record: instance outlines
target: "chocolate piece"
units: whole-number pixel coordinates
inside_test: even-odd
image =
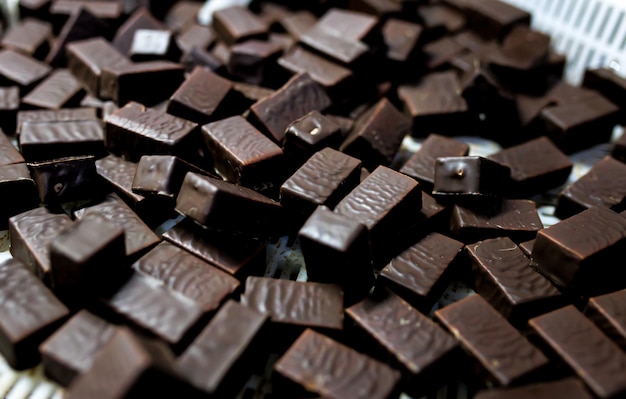
[[[72,42],[66,46],[67,59],[67,67],[92,95],[100,96],[100,82],[103,68],[130,64],[130,60],[116,49],[112,44],[101,37]]]
[[[282,55],[283,49],[280,44],[269,41],[264,41],[256,39],[250,39],[234,45],[230,48],[230,55],[227,66],[228,72],[235,78],[248,83],[273,87],[279,80],[279,71],[276,64],[277,59]]]
[[[521,242],[534,238],[539,231],[544,227],[539,215],[534,201],[523,199],[504,199],[497,203],[483,208],[454,205],[450,225],[450,229],[454,237],[465,243],[471,243],[481,240],[503,236],[509,237],[515,242]]]
[[[200,320],[204,312],[202,308],[195,302],[172,291],[163,285],[162,282],[151,277],[135,272],[129,280],[115,293],[110,297],[103,299],[103,304],[118,315],[138,328],[161,339],[175,348],[183,346],[189,335]]]
[[[514,325],[524,326],[528,319],[556,308],[565,304],[559,292],[550,281],[531,268],[531,263],[529,259],[509,237],[499,237],[469,244],[466,248],[471,262],[475,291],[482,296],[497,310]]]
[[[129,58],[135,62],[166,60],[177,62],[182,54],[171,31],[167,30],[143,29],[139,29],[135,31],[131,47],[128,53]]]
[[[279,203],[253,190],[217,179],[189,172],[185,178],[177,199],[176,210],[180,213],[192,219],[197,223],[211,230],[235,233],[255,237],[272,237],[282,229],[282,209]]]
[[[113,188],[115,192],[136,209],[141,208],[146,201],[145,197],[139,194],[135,193],[132,189],[133,180],[138,168],[138,164],[133,162],[127,161],[120,157],[113,155],[109,155],[95,161],[97,173]]]
[[[486,38],[497,38],[502,37],[516,25],[530,25],[531,19],[530,13],[520,8],[499,0],[493,0],[481,1],[471,0],[466,2],[466,9],[469,28]]]
[[[210,52],[197,47],[193,47],[181,57],[180,63],[184,65],[186,72],[192,72],[195,67],[201,67],[206,68],[221,75],[225,73],[226,68],[223,62]]]
[[[487,158],[509,167],[511,171],[511,183],[509,187],[512,192],[507,192],[506,196],[529,197],[559,186],[566,182],[573,168],[573,162],[547,137],[543,136],[524,143],[501,150]]]
[[[184,25],[184,30],[179,33],[176,37],[177,44],[184,54],[189,53],[194,47],[202,50],[206,50],[216,41],[216,35],[214,30],[210,27],[195,23],[188,25]]]
[[[39,344],[50,335],[69,313],[68,309],[59,301],[49,289],[18,260],[9,258],[0,264],[0,301],[3,305],[0,311],[0,352],[12,368],[21,370],[35,366],[40,360],[40,355],[38,349]]]
[[[20,90],[18,86],[13,86],[9,87],[0,87],[0,127],[5,134],[12,135],[16,133],[17,116],[20,103]]]
[[[39,346],[42,358],[43,369],[46,376],[62,386],[67,387],[75,379],[89,370],[93,364],[95,356],[101,348],[105,346],[114,333],[113,325],[84,309],[79,311],[66,322]]]
[[[282,164],[283,153],[281,148],[273,142],[241,116],[234,116],[202,126],[202,134],[208,150],[212,157],[215,170],[227,181],[259,190],[260,186],[276,186]]]
[[[461,257],[464,244],[458,241],[439,233],[433,232],[413,244],[391,260],[380,272],[379,277],[383,283],[422,312],[429,312],[457,272]]]
[[[403,8],[403,5],[392,0],[350,0],[349,3],[350,8],[351,8],[379,16],[386,19],[399,16]]]
[[[342,137],[339,125],[329,118],[325,116],[318,111],[312,111],[293,121],[286,129],[282,143],[282,147],[288,157],[300,160],[305,160],[315,153],[327,147],[337,149],[341,142]]]
[[[167,11],[163,19],[166,25],[173,32],[177,34],[189,25],[198,21],[198,13],[202,7],[202,5],[195,1],[175,1]]]
[[[458,346],[457,341],[429,318],[412,307],[406,302],[394,294],[386,291],[378,297],[372,296],[346,309],[347,315],[379,345],[383,347],[387,356],[391,356],[403,372],[407,380],[404,390],[409,392],[426,391],[426,385],[433,386],[433,380],[441,377],[437,375],[447,366],[446,361]]]
[[[262,23],[260,19],[246,7],[236,6],[229,6],[218,10],[213,13],[213,17],[212,24],[219,39],[229,45],[246,40],[254,38],[262,39],[265,38],[268,32],[268,27]]]
[[[454,336],[459,339],[464,348],[485,368],[490,378],[497,385],[506,386],[518,383],[530,378],[535,373],[548,364],[548,359],[479,295],[471,295],[434,312],[436,319],[443,323]]]
[[[102,123],[96,120],[85,120],[81,121],[32,122],[22,122],[19,143],[22,154],[27,161],[41,161],[69,157],[91,155],[98,157],[105,155],[104,140],[104,133]]]
[[[355,122],[355,126],[352,132],[340,146],[339,150],[362,160],[363,166],[370,170],[375,169],[378,165],[386,166],[390,165],[400,148],[403,138],[411,131],[411,123],[408,117],[397,109],[390,101],[383,97],[377,103],[372,106]]]
[[[304,33],[316,24],[318,18],[313,13],[307,10],[299,10],[286,15],[280,19],[280,24],[286,32],[292,36],[295,40],[299,40]]]
[[[614,69],[606,68],[589,68],[585,70],[581,85],[586,88],[596,91],[619,107],[622,111],[626,106],[626,79],[622,76],[618,75]],[[623,123],[623,116],[622,118],[621,123]]]
[[[328,57],[345,65],[353,65],[363,60],[369,51],[369,47],[364,43],[357,39],[353,39],[348,36],[344,36],[341,31],[338,31],[320,23],[321,19],[316,24],[301,35],[299,41],[308,47]]]
[[[3,200],[2,201],[3,206],[0,212],[0,228],[6,230],[7,226],[7,221],[9,218],[36,207],[39,203],[36,186],[25,163],[16,163],[0,166],[0,187]]]
[[[36,85],[51,72],[52,68],[32,57],[9,49],[0,50],[0,86],[19,86],[21,94],[25,94]]]
[[[333,7],[324,12],[317,22],[317,26],[327,30],[331,30],[333,34],[337,35],[343,38],[351,40],[357,40],[369,42],[371,38],[378,31],[380,18],[371,13],[359,11],[352,9],[346,9],[337,7]]]
[[[25,163],[24,159],[19,151],[8,136],[4,132],[0,130],[0,166],[3,166],[20,163]]]
[[[622,181],[626,176],[626,165],[612,157],[607,155],[597,162],[581,177],[574,182],[566,186],[558,195],[558,201],[555,210],[555,216],[561,219],[565,219],[589,208],[595,206],[603,207],[611,209],[618,213],[626,209],[626,187]]]
[[[427,70],[431,71],[440,70],[444,70],[456,56],[466,52],[465,47],[451,37],[446,36],[428,43],[421,48],[425,56]]]
[[[544,399],[560,397],[575,399],[591,399],[592,397],[588,392],[582,382],[575,378],[569,377],[558,381],[537,383],[513,388],[488,389],[479,391],[474,398],[479,399],[524,399],[530,397],[540,399]]]
[[[182,64],[165,61],[148,61],[139,63],[108,66],[103,69],[101,81],[100,96],[107,99],[111,99],[121,106],[125,105],[130,102],[137,102],[148,106],[152,106],[168,99],[184,81],[184,68]],[[161,83],[156,86],[155,81]]]
[[[437,157],[434,167],[434,178],[433,195],[440,200],[446,199],[455,201],[487,199],[504,195],[510,183],[510,167],[480,156],[464,156],[462,157]]]
[[[184,179],[186,173],[190,171],[203,174],[207,173],[193,165],[177,157],[169,155],[143,155],[137,165],[137,168],[132,181],[132,191],[141,195],[149,196],[149,195],[165,197],[174,199],[177,196]]]
[[[154,16],[147,7],[141,6],[134,10],[134,11],[117,30],[113,39],[112,43],[119,51],[122,55],[128,55],[131,47],[135,32],[139,29],[167,29],[166,25],[154,17]]]
[[[84,95],[84,91],[80,82],[67,69],[59,69],[54,71],[38,85],[31,90],[27,95],[22,98],[22,104],[30,107],[57,110],[61,108],[71,108],[79,105],[79,101]]]
[[[264,359],[262,355],[265,342],[262,331],[268,317],[233,300],[229,300],[221,308],[195,340],[177,360],[178,368],[188,381],[207,394],[217,397],[232,397],[238,393],[249,377],[250,371],[254,369],[255,364]]]
[[[226,108],[229,104],[229,99],[233,93],[233,86],[232,82],[205,68],[197,66],[192,70],[190,74],[170,98],[168,103],[167,112],[171,114],[203,125],[211,121],[219,119],[228,112]]]
[[[314,154],[290,177],[284,182],[280,189],[280,201],[286,211],[297,217],[299,222],[308,218],[319,205],[325,205],[331,209],[335,207],[339,201],[360,183],[360,175],[361,161],[331,148],[324,148]]]
[[[624,278],[625,273],[619,263],[620,255],[625,250],[626,242],[626,220],[621,215],[606,208],[594,206],[577,214],[539,231],[532,249],[532,257],[537,264],[538,270],[559,285],[595,295],[606,293],[617,289],[624,288]]]
[[[132,161],[138,161],[143,154],[177,155],[185,159],[185,154],[189,154],[196,143],[197,124],[187,120],[162,112],[156,111],[136,102],[130,102],[106,118],[105,123],[105,146],[112,152]]]
[[[626,355],[586,317],[572,305],[570,305],[530,320],[529,324],[534,330],[574,371],[598,397],[605,398],[622,396],[626,391],[626,381],[621,377],[626,369]]]
[[[584,311],[585,315],[591,320],[610,338],[619,345],[622,349],[626,348],[626,322],[624,309],[626,296],[626,290],[621,290],[590,298],[588,303]]]
[[[403,62],[408,62],[414,59],[416,55],[418,42],[423,29],[419,24],[412,22],[394,18],[390,18],[384,24],[382,28],[382,32],[385,44],[387,47],[386,54],[386,58],[394,62],[394,65],[399,65]]]
[[[33,18],[24,18],[7,31],[3,36],[0,45],[4,48],[10,49],[21,52],[32,57],[39,59],[43,59],[47,54],[50,49],[50,43],[52,36],[52,27],[50,23],[45,21]]]
[[[132,265],[132,269],[161,281],[165,287],[191,300],[206,312],[212,312],[240,286],[238,280],[183,249],[167,242],[163,242],[151,250]]]
[[[17,129],[16,133],[19,135],[21,133],[22,125],[27,122],[52,122],[75,121],[83,121],[88,120],[99,121],[95,108],[87,107],[81,107],[77,108],[73,108],[54,110],[22,110],[17,113]]]
[[[468,144],[455,139],[432,133],[427,136],[418,150],[413,153],[399,171],[417,180],[424,191],[431,193],[434,185],[436,159],[440,157],[457,157],[466,156],[470,153]]]
[[[236,277],[246,276],[252,274],[258,275],[264,272],[266,253],[266,244],[259,241],[207,231],[198,226],[190,220],[186,219],[162,234],[162,238],[167,241],[184,249],[205,261]]]
[[[322,87],[316,82],[306,73],[296,75],[290,79],[278,90],[273,94],[262,99],[257,102],[250,107],[250,118],[268,131],[270,137],[278,143],[282,143],[286,129],[293,121],[303,116],[312,111],[322,111],[331,105],[331,101]]]
[[[306,330],[274,366],[274,371],[312,392],[333,397],[341,397],[377,399],[389,398],[395,390],[400,378],[400,373],[385,364],[375,360],[312,330]],[[344,381],[352,381],[346,385]]]
[[[44,281],[49,282],[50,276],[50,258],[49,243],[65,228],[74,222],[65,214],[58,214],[52,213],[45,207],[37,207],[14,216],[9,219],[10,252],[13,258],[20,261],[32,272]]]

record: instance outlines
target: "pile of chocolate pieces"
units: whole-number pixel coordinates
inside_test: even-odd
[[[4,26],[0,41],[0,228],[8,230],[11,257],[0,265],[0,353],[16,371],[42,364],[46,377],[63,387],[67,399],[171,397],[360,398],[432,397],[443,389],[453,396],[459,385],[467,398],[614,398],[626,395],[626,216],[626,137],[615,137],[614,128],[625,122],[626,80],[608,68],[588,69],[580,86],[562,79],[567,58],[552,51],[550,37],[532,28],[530,14],[498,0],[350,0],[254,1],[248,6],[229,6],[215,11],[208,26],[198,19],[203,2],[160,0],[19,0],[18,22]],[[307,281],[266,275],[269,248],[301,254]],[[610,149],[579,178],[573,179],[573,155],[601,146]],[[473,293],[443,307],[438,300],[453,281],[465,283]],[[477,156],[460,137],[477,137],[498,144],[497,152]],[[554,225],[544,226],[537,210],[548,192],[554,192]],[[421,146],[401,157],[408,139]],[[274,248],[286,236],[289,248]]]

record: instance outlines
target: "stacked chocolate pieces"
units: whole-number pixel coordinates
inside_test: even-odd
[[[612,135],[626,108],[626,80],[608,69],[590,69],[580,87],[562,80],[565,57],[553,52],[550,37],[531,28],[531,14],[498,0],[254,1],[248,6],[227,6],[214,12],[210,24],[199,18],[204,2],[160,0],[19,0],[19,18],[0,35],[0,228],[8,229],[11,259],[0,264],[0,353],[15,370],[42,365],[47,378],[61,386],[68,398],[183,397],[187,398],[296,397],[362,398],[431,397],[459,386],[471,397],[623,397],[626,393],[626,305],[626,270],[620,263],[626,248],[626,138]],[[573,169],[583,150],[605,153],[582,174]],[[467,138],[489,140],[494,150],[480,153]]]

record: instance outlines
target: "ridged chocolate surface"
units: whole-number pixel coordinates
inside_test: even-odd
[[[399,380],[400,373],[386,365],[368,357],[311,330],[306,330],[283,356],[274,367],[276,371],[310,390],[325,396],[341,398],[366,399],[383,399],[388,397]]]
[[[26,163],[22,162],[18,163],[0,166],[0,183],[16,182],[21,181],[32,181],[31,175],[28,167]]]
[[[529,373],[547,364],[548,360],[537,348],[532,345],[488,303],[480,295],[472,295],[436,311],[435,315],[462,343],[480,362],[501,385],[508,385],[523,377]]]
[[[4,87],[0,88],[0,109],[5,110],[16,110],[19,108],[20,98],[20,94],[18,86],[12,86],[10,87]],[[12,134],[12,132],[3,132],[6,134]]]
[[[297,45],[278,60],[278,64],[296,74],[302,73],[306,73],[316,82],[325,87],[333,87],[345,81],[351,77],[352,73],[349,69],[335,63],[304,49]]]
[[[0,43],[5,48],[10,48],[30,55],[37,56],[36,52],[40,52],[40,46],[44,45],[45,41],[49,40],[52,35],[52,25],[48,22],[26,17],[22,19],[20,22],[9,29],[4,34]]]
[[[106,303],[117,313],[132,321],[139,326],[151,332],[171,344],[177,344],[188,330],[199,320],[203,313],[202,309],[190,300],[173,293],[165,287],[157,280],[135,273]]]
[[[164,286],[185,296],[195,302],[207,312],[218,308],[221,302],[239,286],[239,281],[233,277],[208,264],[190,253],[172,244],[164,242],[158,245],[133,264],[133,268],[162,282]]]
[[[42,122],[26,122],[22,124],[20,139],[20,145],[33,144],[60,143],[95,142],[104,141],[104,134],[102,126],[97,120],[83,120],[81,121],[63,121],[40,123]]]
[[[177,361],[179,368],[195,386],[206,392],[214,392],[237,361],[248,348],[268,317],[256,311],[235,301],[231,300],[225,303],[207,326],[181,356]]]
[[[50,109],[58,109],[62,107],[73,97],[80,93],[82,86],[80,82],[76,79],[72,73],[65,69],[60,69],[53,72],[46,79],[27,94],[22,100],[22,102],[33,106]]]
[[[173,95],[170,100],[178,102],[196,111],[209,115],[213,114],[227,94],[230,92],[233,86],[231,82],[205,68],[195,68],[185,81]]]
[[[454,260],[464,247],[463,243],[438,233],[433,232],[416,243],[391,260],[381,271],[382,276],[422,296],[427,296],[450,264]]]
[[[41,110],[19,111],[17,115],[17,132],[21,133],[21,126],[26,122],[40,122],[63,121],[97,120],[98,120],[96,113],[96,108],[90,107],[80,107],[78,108],[74,108],[55,110]]]
[[[342,328],[343,322],[343,291],[338,286],[329,284],[308,282],[307,283],[264,277],[249,277],[246,281],[244,293],[241,298],[241,303],[260,312],[269,314],[272,321],[282,323],[296,324],[313,327]]]
[[[132,197],[135,203],[145,200],[143,196],[133,192],[132,187],[133,180],[138,167],[136,163],[124,160],[123,158],[111,154],[95,161],[97,173],[109,182],[115,187],[121,190],[126,194]]]
[[[606,398],[626,392],[626,354],[577,309],[572,305],[565,307],[530,320],[530,326],[545,340],[591,389],[599,397]]]
[[[301,42],[321,52],[334,59],[346,64],[352,63],[368,52],[368,46],[361,42],[342,35],[338,32],[334,32],[319,24],[317,24],[305,32],[300,38]]]
[[[257,16],[248,9],[244,7],[228,7],[224,9],[216,11],[213,17],[213,22],[214,28],[219,37],[229,45],[239,41],[266,33],[269,28],[257,18]]]
[[[51,71],[51,67],[35,59],[12,50],[4,50],[0,51],[0,74],[10,80],[22,86],[27,86],[45,77]]]
[[[429,318],[418,311],[394,294],[389,294],[381,300],[367,298],[345,310],[353,319],[396,357],[411,372],[417,374],[457,346],[457,341]]]
[[[469,152],[469,145],[451,138],[435,134],[430,134],[424,141],[421,146],[407,161],[399,171],[420,180],[426,181],[433,185],[435,174],[435,162],[437,157],[462,156],[466,156]]]

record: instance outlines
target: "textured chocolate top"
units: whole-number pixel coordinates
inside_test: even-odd
[[[339,329],[343,328],[343,292],[341,288],[332,284],[309,282],[302,282],[264,277],[247,277],[245,287],[245,291],[241,298],[241,303],[263,313],[267,313],[273,322],[289,324],[295,324],[310,327],[321,327]]]
[[[7,135],[0,131],[0,166],[3,166],[12,164],[23,163],[24,159],[19,151],[12,143]]]
[[[344,64],[350,64],[355,62],[369,51],[369,47],[361,41],[352,39],[335,30],[323,25],[319,22],[309,29],[300,36],[300,41],[310,47]]]
[[[548,359],[499,314],[496,310],[479,295],[472,295],[436,311],[435,315],[461,342],[466,349],[484,366],[500,385],[508,385],[523,377],[548,363]]]
[[[59,109],[66,105],[69,100],[81,93],[82,89],[81,83],[77,80],[73,74],[66,69],[57,69],[51,73],[48,77],[22,98],[22,103],[41,108],[54,109]]]
[[[338,64],[328,60],[310,51],[306,50],[300,46],[296,45],[289,51],[278,59],[278,64],[295,74],[307,73],[315,82],[327,88],[332,88],[349,79],[352,75],[351,70]]]
[[[124,160],[123,158],[111,154],[95,161],[97,173],[116,188],[132,199],[134,203],[138,203],[144,200],[143,196],[132,191],[132,185],[134,177],[138,167],[136,163]]]
[[[274,370],[312,391],[324,396],[360,399],[383,399],[388,397],[394,389],[400,378],[400,373],[386,365],[341,344],[323,335],[311,330],[306,330],[274,366]]]
[[[20,137],[20,145],[55,143],[72,143],[89,141],[96,142],[104,140],[104,135],[101,123],[95,120],[83,120],[79,121],[65,121],[43,122],[23,122]]]
[[[205,68],[200,67],[196,67],[170,98],[169,102],[177,102],[193,110],[209,116],[213,114],[229,92],[233,89],[233,84],[228,80]]]
[[[608,324],[598,324],[601,328],[606,326],[605,330],[611,330],[621,336],[622,343],[626,340],[626,289],[590,298],[585,312],[597,318],[604,319]]]
[[[347,314],[389,351],[412,373],[417,374],[457,347],[457,341],[429,318],[413,308],[399,297],[394,294],[389,293],[384,299],[368,298],[346,309]]]
[[[0,110],[5,111],[17,111],[20,107],[20,91],[18,86],[11,86],[7,87],[0,87]],[[11,134],[14,132],[3,132],[7,134]]]
[[[217,309],[223,300],[239,286],[239,280],[214,267],[183,249],[167,242],[163,242],[154,248],[132,265],[135,270],[159,280],[168,288],[181,294],[195,302],[206,311]]]
[[[33,58],[9,49],[0,50],[0,75],[12,82],[24,87],[33,84],[42,79],[52,71],[51,67]]]
[[[98,120],[96,113],[96,108],[90,107],[81,107],[77,108],[67,108],[56,110],[22,110],[17,113],[17,133],[21,133],[21,126],[26,122],[41,122],[64,121]]]
[[[562,308],[530,320],[529,324],[576,373],[591,389],[598,397],[607,398],[626,392],[626,380],[624,376],[626,372],[626,354],[588,319],[572,305]]]
[[[398,88],[398,94],[409,114],[413,117],[445,113],[463,112],[467,110],[467,103],[460,94],[460,84],[457,75],[454,71],[447,71],[428,74],[425,78],[416,85],[403,85]]]

